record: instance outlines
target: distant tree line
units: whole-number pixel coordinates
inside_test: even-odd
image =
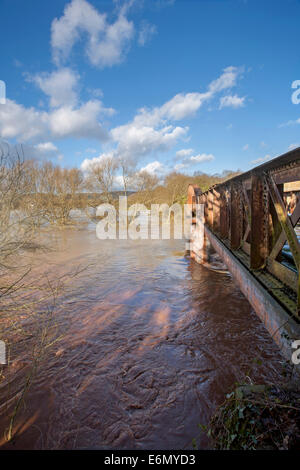
[[[239,173],[225,170],[221,175],[209,175],[205,173],[196,173],[192,176],[174,171],[159,179],[157,175],[144,171],[138,171],[133,161],[106,157],[92,164],[84,174],[79,168],[65,168],[49,161],[27,160],[22,160],[18,154],[2,157],[0,161],[0,187],[1,203],[0,226],[2,234],[8,231],[3,229],[11,225],[11,216],[12,210],[22,218],[19,222],[23,228],[22,233],[26,233],[29,238],[32,230],[46,223],[53,225],[65,225],[71,223],[70,210],[75,209],[86,209],[90,207],[96,208],[100,203],[105,202],[117,205],[117,196],[121,194],[128,196],[129,204],[142,203],[148,207],[153,203],[182,204],[186,202],[188,184],[197,184],[204,192],[212,185],[223,181]],[[116,183],[116,174],[121,172],[122,191],[114,191]]]

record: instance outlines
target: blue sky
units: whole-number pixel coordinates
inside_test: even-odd
[[[119,1],[97,0],[0,0],[1,18],[1,54],[0,77],[6,84],[6,104],[0,104],[0,137],[5,141],[23,143],[27,154],[40,158],[49,158],[67,167],[76,166],[87,169],[91,161],[108,156],[134,159],[137,165],[161,176],[173,169],[192,174],[196,171],[215,173],[227,169],[247,169],[300,145],[300,104],[292,103],[292,83],[300,79],[300,50],[299,46],[300,2],[296,0],[221,0],[217,1],[187,0],[135,0]]]

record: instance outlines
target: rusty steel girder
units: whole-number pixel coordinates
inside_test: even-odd
[[[292,214],[288,213],[284,196],[284,185],[291,182],[300,181],[300,147],[222,183],[213,186],[203,194],[198,187],[190,185],[188,192],[188,204],[204,203],[205,227],[231,251],[234,256],[241,254],[247,268],[253,276],[258,277],[265,273],[280,282],[284,291],[294,300],[295,308],[290,306],[290,313],[300,322],[300,246],[295,228],[300,218],[300,201],[296,206]]]

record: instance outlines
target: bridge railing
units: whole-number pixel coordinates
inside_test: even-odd
[[[190,185],[188,202],[204,204],[204,218],[205,224],[233,253],[238,251],[243,254],[249,269],[255,273],[263,270],[281,281],[295,297],[297,305],[295,316],[300,319],[300,245],[295,229],[300,217],[300,201],[295,207],[292,214],[288,214],[284,197],[284,185],[291,182],[300,181],[300,148],[298,148],[222,183],[213,186],[203,193],[196,187]]]

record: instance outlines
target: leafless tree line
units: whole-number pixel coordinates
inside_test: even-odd
[[[119,176],[119,182],[123,187],[123,194],[130,197],[132,203],[138,202],[148,206],[153,203],[183,204],[186,200],[187,190],[189,183],[197,184],[205,191],[211,184],[222,181],[235,173],[229,172],[212,176],[202,173],[191,176],[173,171],[164,177],[163,181],[154,174],[146,171],[138,171],[134,160],[126,158],[116,159],[108,156],[92,163],[84,174],[79,168],[64,168],[49,161],[25,160],[20,152],[16,151],[3,153],[0,146],[0,266],[6,255],[19,248],[22,244],[28,243],[37,227],[44,224],[59,225],[65,225],[73,223],[70,214],[72,209],[84,209],[90,206],[97,207],[101,202],[116,203],[116,197],[115,187],[117,171]]]
[[[14,434],[17,415],[24,403],[28,390],[35,375],[38,366],[45,355],[46,350],[60,340],[60,334],[55,318],[56,300],[72,279],[80,273],[78,269],[50,279],[47,274],[37,277],[32,272],[32,264],[21,254],[29,248],[39,247],[35,241],[38,227],[46,217],[49,222],[66,221],[69,216],[68,212],[72,206],[70,202],[77,192],[82,180],[82,174],[76,169],[65,170],[46,162],[41,164],[34,161],[25,160],[21,148],[11,148],[0,144],[0,340],[6,343],[6,366],[0,365],[0,413],[6,413],[10,423],[5,431],[6,440],[10,440]],[[25,371],[26,375],[15,377],[14,361],[18,363],[20,356],[26,365]]]

